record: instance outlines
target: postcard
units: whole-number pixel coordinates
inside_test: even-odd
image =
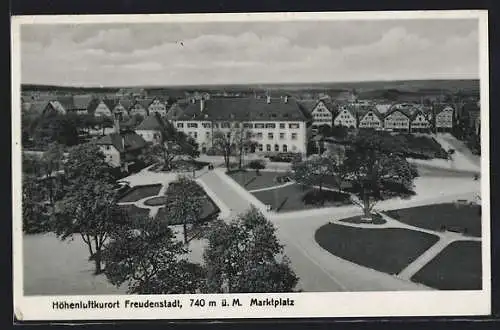
[[[212,319],[490,315],[491,295],[490,243],[488,11],[459,11],[116,15],[16,16],[12,18],[12,92],[13,262],[14,314],[18,320]]]

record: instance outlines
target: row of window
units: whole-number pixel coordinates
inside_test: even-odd
[[[273,123],[243,123],[243,128],[251,128],[262,129],[266,128],[275,129],[277,124]],[[221,123],[202,123],[202,128],[220,128],[231,128],[231,123],[227,122]],[[297,129],[301,126],[297,123],[291,123],[287,125],[289,129]],[[191,123],[187,122],[187,128],[198,128],[198,123]],[[287,128],[285,123],[279,123],[279,128],[283,129]],[[175,125],[179,128],[184,128],[184,123],[180,122]],[[240,128],[240,123],[233,123],[232,127],[236,128]]]
[[[253,134],[251,132],[247,132],[247,138],[255,138],[259,140],[263,139],[263,133],[260,132]],[[190,131],[189,130],[188,135],[196,139],[198,138],[198,132],[194,131]],[[297,140],[299,134],[295,133],[291,133],[291,140]],[[279,139],[282,140],[286,139],[286,133],[279,133]],[[267,133],[267,138],[271,140],[274,139],[274,133]],[[210,132],[205,132],[205,134],[206,138],[210,138]],[[230,138],[230,133],[227,133],[228,138]]]
[[[266,144],[266,151],[269,152],[273,151],[272,146],[271,144]],[[283,143],[281,151],[284,152],[288,152],[288,145],[284,144]],[[276,144],[274,146],[274,151],[276,152],[280,152],[280,145]],[[258,151],[262,152],[264,148],[263,144],[259,144],[257,148],[258,148]],[[297,147],[294,145],[292,145],[291,150],[293,151],[297,151]]]

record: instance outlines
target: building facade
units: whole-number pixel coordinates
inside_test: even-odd
[[[372,128],[376,129],[384,127],[383,126],[383,118],[379,112],[374,109],[370,110],[368,110],[365,114],[360,116],[358,128]]]
[[[454,115],[454,109],[450,106],[439,107],[435,115],[435,127],[437,132],[447,132],[451,131],[453,127]]]
[[[319,100],[311,112],[312,120],[312,129],[316,129],[322,126],[327,125],[331,127],[333,124],[334,109],[332,104],[327,102],[323,100]]]
[[[334,122],[334,126],[343,126],[349,128],[356,128],[357,126],[357,122],[356,115],[353,110],[347,107],[343,107],[339,112],[337,116],[335,117]]]
[[[402,110],[398,109],[394,109],[389,111],[386,115],[384,119],[384,128],[389,129],[395,131],[405,132],[409,132],[410,128],[410,119],[409,115]]]
[[[158,98],[154,98],[148,108],[149,115],[154,115],[152,114],[158,113],[160,116],[165,117],[167,112],[167,108],[165,102]]]
[[[173,121],[175,127],[195,139],[198,143],[202,154],[214,147],[214,136],[219,132],[223,134],[243,134],[253,142],[253,147],[249,148],[246,152],[259,154],[292,153],[306,154],[307,138],[306,126],[307,120],[295,100],[266,99],[240,98],[238,99],[212,99],[190,104],[185,110],[184,115]]]
[[[418,110],[416,110],[413,114],[411,120],[411,132],[420,132],[425,133],[430,131],[431,125],[428,115],[422,111]]]

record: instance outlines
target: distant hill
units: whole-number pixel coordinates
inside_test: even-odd
[[[279,84],[241,84],[207,85],[169,86],[131,86],[109,87],[76,87],[45,85],[27,84],[22,84],[21,88],[23,92],[36,91],[51,92],[90,93],[116,93],[122,88],[140,87],[146,90],[156,91],[163,90],[166,94],[170,91],[177,93],[182,90],[188,92],[218,92],[222,91],[238,93],[239,92],[248,93],[269,91],[286,93],[305,92],[337,94],[348,91],[354,91],[361,97],[379,97],[382,92],[389,90],[408,95],[417,94],[416,96],[423,95],[449,93],[455,93],[459,91],[469,94],[479,94],[479,80],[422,80],[388,81],[344,82],[305,83]]]

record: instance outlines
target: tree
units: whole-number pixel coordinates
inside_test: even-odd
[[[119,210],[116,204],[118,196],[113,189],[113,179],[110,174],[111,168],[105,161],[105,157],[97,146],[93,144],[83,144],[72,148],[64,165],[65,175],[67,182],[64,197],[56,203],[57,207],[52,223],[55,232],[62,241],[79,234],[88,248],[90,257],[95,263],[95,274],[101,273],[101,251],[109,235],[123,219],[123,214]]]
[[[39,182],[36,177],[25,175],[23,177],[22,193],[23,191],[22,208],[23,232],[30,233],[38,233],[46,231],[48,227],[47,217],[45,213],[43,193]]]
[[[367,132],[363,134],[358,134],[351,147],[346,150],[346,157],[343,163],[347,179],[352,185],[351,191],[355,197],[351,200],[363,209],[365,220],[371,220],[371,212],[376,203],[380,200],[392,197],[406,197],[413,193],[413,184],[414,178],[418,176],[417,170],[412,164],[408,163],[405,157],[400,153],[395,153],[392,144],[388,144],[386,139],[377,134]]]
[[[187,225],[190,223],[194,224],[199,221],[201,215],[203,210],[203,206],[206,200],[206,196],[202,187],[198,185],[195,181],[186,177],[180,177],[175,181],[170,183],[165,194],[167,199],[166,204],[166,217],[174,223],[183,223],[184,243],[188,243],[187,230]]]
[[[48,144],[48,149],[43,153],[42,160],[44,167],[46,179],[44,182],[47,183],[47,187],[49,192],[49,200],[52,205],[54,202],[54,185],[57,181],[53,179],[58,173],[53,173],[60,170],[63,161],[64,153],[64,147],[56,142]]]
[[[78,142],[78,131],[76,125],[63,114],[43,114],[37,121],[36,127],[34,131],[34,139],[37,145],[41,147],[44,147],[53,141],[63,145],[70,146],[76,145]]]
[[[314,155],[305,160],[292,162],[292,178],[303,185],[308,186],[319,186],[319,190],[321,194],[325,180],[330,177],[335,176],[337,169],[337,164],[335,158],[328,154],[323,156]]]
[[[188,136],[183,132],[178,131],[169,121],[165,122],[160,118],[164,124],[161,134],[162,134],[162,141],[158,144],[151,145],[148,152],[152,156],[147,160],[152,161],[157,161],[163,163],[164,170],[172,170],[172,164],[175,160],[177,158],[181,156],[187,156],[191,158],[195,158],[199,156],[199,147],[196,141],[192,137]]]
[[[273,224],[264,217],[256,208],[252,208],[230,223],[226,223],[220,220],[214,224],[208,235],[209,244],[204,253],[204,259],[207,271],[207,289],[209,293],[236,292],[240,293],[261,292],[292,292],[299,280],[291,268],[288,259],[283,252],[283,247],[278,241]]]
[[[266,167],[266,163],[261,159],[256,159],[258,160],[252,160],[248,165],[248,167],[255,170],[256,171],[256,175],[260,175],[259,170],[263,169]]]
[[[183,257],[188,251],[181,242],[177,241],[168,223],[157,218],[142,217],[134,219],[129,225],[124,226],[112,233],[110,241],[105,247],[102,254],[105,265],[105,274],[112,284],[118,286],[128,283],[128,294],[175,294],[196,293],[203,285],[205,274],[203,267],[190,262]]]
[[[231,128],[222,130],[215,131],[213,135],[213,147],[218,150],[223,154],[225,163],[227,170],[230,170],[230,158],[233,154],[238,156],[238,169],[242,168],[243,157],[246,149],[247,150],[255,147],[256,142],[252,140],[251,132],[240,123],[236,128],[234,124]]]

